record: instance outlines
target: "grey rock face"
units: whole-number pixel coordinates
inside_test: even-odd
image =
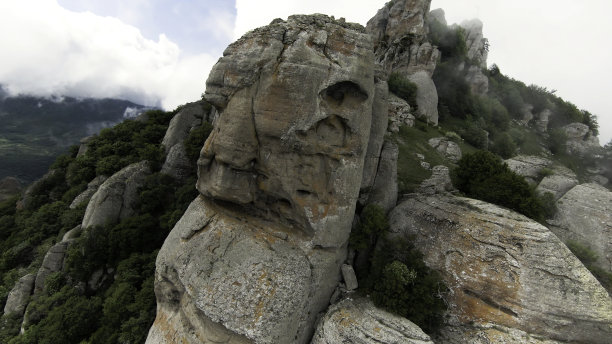
[[[129,165],[116,173],[105,181],[91,198],[87,206],[82,223],[82,228],[117,223],[120,219],[134,215],[136,206],[138,201],[138,188],[143,184],[145,177],[151,173],[147,162],[143,161]]]
[[[508,166],[510,170],[526,178],[527,181],[533,184],[540,179],[541,172],[544,168],[548,168],[552,165],[552,161],[542,157],[536,156],[519,155],[510,159],[505,160],[505,162]]]
[[[162,141],[162,144],[165,148],[167,153],[177,144],[182,143],[188,136],[191,129],[202,124],[202,120],[205,116],[204,110],[201,102],[193,102],[185,105],[171,120],[165,135]]]
[[[342,264],[341,269],[343,279],[346,289],[350,291],[358,288],[358,283],[356,275],[354,270],[352,266],[347,264]]]
[[[544,110],[537,114],[536,117],[535,125],[538,132],[543,134],[547,133],[549,119],[552,114],[551,110],[547,109],[544,109]]]
[[[591,133],[590,128],[586,124],[580,123],[571,123],[562,128],[568,139],[566,145],[568,154],[574,154],[583,155],[600,147],[598,138]]]
[[[87,144],[94,138],[94,135],[93,135],[81,139],[79,149],[77,153],[77,157],[79,157],[83,155],[87,152],[88,148]]]
[[[479,95],[487,95],[489,87],[488,76],[484,75],[481,68],[477,66],[470,66],[467,71],[465,79],[470,87],[472,93]]]
[[[387,212],[391,210],[396,204],[398,195],[397,172],[397,161],[399,153],[399,147],[394,143],[389,141],[385,141],[381,155],[376,176],[375,182],[369,195],[367,203],[379,205],[382,208]]]
[[[487,68],[488,46],[488,40],[483,35],[483,23],[478,19],[472,19],[461,23],[460,26],[465,29],[467,52],[468,59],[476,62],[479,70]]]
[[[408,79],[417,85],[417,90],[416,101],[418,108],[416,112],[417,117],[421,117],[429,123],[436,125],[438,124],[438,96],[436,87],[430,75],[429,75],[424,71],[419,71],[409,75]]]
[[[411,107],[405,100],[398,97],[392,94],[389,95],[388,120],[389,124],[388,129],[390,132],[395,133],[399,132],[399,128],[404,125],[410,127],[414,126],[415,117],[411,113]]]
[[[374,62],[371,39],[361,27],[321,15],[291,17],[286,21],[276,20],[270,25],[250,32],[228,47],[208,78],[205,96],[219,111],[213,132],[203,147],[198,164],[198,189],[201,195],[193,202],[167,238],[157,258],[155,287],[158,306],[157,317],[147,339],[147,343],[204,342],[240,343],[308,343],[312,335],[316,315],[328,306],[330,297],[340,281],[340,267],[346,257],[346,245],[361,183],[375,94]]]
[[[374,101],[372,107],[372,119],[367,151],[365,157],[361,189],[363,191],[373,186],[383,145],[384,138],[389,122],[389,98],[392,97],[398,98],[388,93],[388,88],[386,80],[378,75],[375,80],[375,90]],[[381,73],[379,70],[377,74]]]
[[[43,290],[45,282],[47,278],[51,273],[58,272],[62,270],[64,259],[70,242],[59,242],[50,248],[45,255],[42,264],[37,273],[36,276],[34,291],[39,292]]]
[[[551,229],[563,242],[574,241],[593,250],[599,256],[595,264],[607,272],[612,272],[612,192],[605,188],[596,184],[582,184],[574,187],[557,201],[557,211],[553,220],[549,222]]]
[[[541,180],[536,189],[540,194],[550,193],[554,196],[555,201],[562,197],[565,193],[578,184],[578,179],[574,172],[564,167],[558,166],[554,166],[552,170],[553,174],[545,177]]]
[[[390,214],[391,238],[412,236],[416,247],[424,254],[424,261],[431,268],[439,271],[450,290],[446,297],[450,306],[448,323],[461,326],[502,326],[516,329],[550,339],[569,342],[607,343],[612,333],[612,299],[590,273],[553,233],[543,226],[523,216],[493,205],[480,201],[449,196],[419,196],[401,203]]]
[[[8,295],[5,305],[4,310],[4,314],[10,314],[23,315],[32,293],[36,276],[35,274],[27,274],[19,279],[15,285],[11,290]]]
[[[445,16],[445,11],[441,8],[440,8],[429,11],[428,22],[430,22],[434,20],[438,21],[439,23],[445,26],[448,26]]]
[[[440,57],[440,52],[427,41],[427,33],[426,16],[429,11],[431,0],[398,0],[386,4],[367,24],[367,32],[371,34],[374,39],[376,61],[389,73],[396,72],[418,85],[417,96],[418,111],[417,115],[434,124],[438,123],[438,115],[437,108],[438,98],[437,91],[431,77]]]
[[[432,173],[431,177],[427,179],[422,182],[418,189],[418,193],[431,195],[441,193],[445,193],[455,190],[450,177],[450,173],[448,167],[441,165],[432,167]]]
[[[447,159],[455,163],[459,161],[462,157],[462,153],[460,148],[458,144],[452,141],[446,137],[439,137],[428,140],[428,144],[435,149]]]
[[[521,110],[521,114],[522,118],[519,122],[523,125],[526,125],[535,117],[532,111],[533,111],[533,105],[529,104],[525,103],[527,104],[523,104],[523,106]]]
[[[96,176],[92,181],[87,184],[87,189],[77,196],[71,203],[69,207],[70,209],[74,209],[80,205],[81,203],[88,202],[98,189],[100,186],[107,178],[106,176]]]
[[[494,343],[499,344],[562,344],[568,342],[563,342],[547,339],[541,336],[535,335],[516,329],[498,325],[486,324],[488,325],[464,326],[447,326],[441,329],[439,333],[433,338],[436,343],[443,344],[490,344]]]
[[[319,324],[311,344],[331,344],[344,343],[367,344],[397,344],[401,343],[410,344],[433,344],[429,336],[424,333],[418,326],[406,319],[377,308],[373,304],[369,299],[364,298],[352,299],[348,298],[330,307]]]
[[[167,154],[166,159],[162,167],[161,172],[169,175],[180,181],[184,181],[192,172],[195,167],[193,165],[189,160],[184,146],[182,142],[176,144],[172,146]]]

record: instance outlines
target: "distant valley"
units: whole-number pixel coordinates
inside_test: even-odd
[[[25,95],[9,96],[2,90],[0,94],[0,120],[2,124],[0,128],[0,180],[8,176],[13,176],[20,180],[23,184],[27,184],[42,176],[57,156],[66,151],[69,146],[76,144],[83,138],[97,133],[104,128],[112,126],[127,118],[136,116],[147,108],[129,101],[116,99],[95,99],[89,98],[81,99],[57,96],[45,98]]]

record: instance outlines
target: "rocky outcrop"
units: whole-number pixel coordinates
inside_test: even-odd
[[[428,139],[428,144],[432,147],[436,149],[442,156],[454,163],[457,163],[461,159],[462,155],[461,149],[458,144],[446,137],[439,137],[435,138]]]
[[[505,161],[509,169],[519,175],[523,176],[529,183],[534,184],[541,179],[542,175],[541,174],[544,169],[549,167],[552,165],[552,161],[543,157],[526,155],[519,155]]]
[[[483,35],[483,23],[478,19],[471,19],[473,20],[463,21],[460,25],[464,30],[467,49],[467,58],[476,64],[478,70],[485,69],[487,68],[487,61],[489,44],[487,39]]]
[[[179,181],[184,181],[192,174],[195,167],[188,157],[184,146],[182,142],[171,147],[166,156],[166,158],[161,170],[162,173],[167,174]]]
[[[354,299],[348,298],[330,307],[318,326],[311,344],[335,344],[340,343],[375,344],[433,344],[429,336],[424,333],[418,326],[406,319],[377,308],[373,304],[369,299],[363,298]]]
[[[447,322],[454,326],[501,326],[518,330],[545,338],[567,342],[608,343],[612,330],[612,300],[593,276],[554,234],[545,227],[523,216],[494,205],[471,199],[440,195],[436,196],[417,196],[398,205],[390,214],[390,239],[401,238],[413,238],[413,243],[424,255],[424,261],[431,268],[440,272],[449,290],[445,297],[449,306]],[[514,342],[509,334],[504,337],[505,342]]]
[[[138,188],[143,185],[145,177],[151,173],[147,161],[132,164],[119,171],[102,183],[102,184],[91,198],[87,206],[82,223],[82,228],[86,228],[96,226],[103,226],[109,224],[115,224],[121,219],[134,215],[138,200]]]
[[[80,142],[79,148],[77,153],[77,157],[83,156],[87,151],[88,149],[88,143],[96,136],[94,135],[90,136],[88,136],[81,139]]]
[[[574,241],[592,250],[597,255],[596,266],[612,274],[612,192],[598,184],[582,184],[574,187],[556,202],[557,210],[554,219],[548,221],[551,229],[563,242]]]
[[[432,168],[432,175],[421,183],[417,191],[418,193],[423,194],[431,195],[441,193],[446,193],[455,190],[451,180],[450,172],[447,166],[441,165],[437,165]]]
[[[36,276],[35,274],[27,274],[19,279],[15,285],[11,290],[8,295],[5,305],[4,310],[4,314],[23,315],[28,304],[32,291],[34,287],[34,283]]]
[[[410,105],[403,99],[396,96],[392,94],[389,94],[388,111],[388,129],[391,133],[395,133],[399,132],[400,127],[405,125],[409,127],[413,127],[414,125],[415,118],[412,114]]]
[[[482,325],[472,325],[446,326],[437,333],[433,339],[436,343],[445,344],[494,344],[561,344],[568,343],[548,339],[544,337],[528,333],[514,328],[510,328],[496,324],[486,324]]]
[[[74,209],[84,202],[88,202],[102,184],[107,178],[106,176],[96,176],[92,181],[87,184],[87,189],[77,196],[75,198],[71,203],[69,207],[70,209]]]
[[[549,193],[552,194],[555,201],[562,197],[565,193],[578,184],[578,180],[576,175],[573,171],[561,166],[553,166],[551,170],[552,174],[544,177],[539,183],[535,190],[541,194]]]
[[[276,20],[270,25],[250,32],[228,47],[208,78],[205,97],[219,112],[213,131],[203,147],[198,164],[198,189],[201,195],[193,202],[168,236],[157,257],[155,285],[158,309],[156,318],[146,343],[195,343],[208,342],[231,343],[308,343],[312,335],[317,314],[327,308],[331,295],[340,281],[340,268],[346,257],[346,247],[360,186],[370,131],[375,85],[371,37],[360,26],[321,15],[291,17],[286,21]]]
[[[43,290],[45,282],[48,276],[53,273],[61,271],[63,266],[64,259],[66,255],[67,250],[69,246],[69,242],[62,241],[54,245],[48,250],[38,271],[36,275],[34,290],[35,292],[39,292]]]
[[[367,32],[371,34],[374,39],[374,44],[376,60],[389,74],[393,72],[398,73],[418,85],[417,96],[418,114],[432,124],[438,124],[438,114],[437,107],[438,97],[436,88],[431,78],[441,54],[427,39],[428,28],[426,22],[431,0],[399,0],[387,3],[367,24]]]
[[[519,123],[525,126],[529,124],[528,123],[534,119],[533,109],[534,109],[533,105],[526,103],[522,106],[520,114],[521,115],[521,119]]]
[[[417,85],[416,101],[417,105],[416,116],[421,118],[432,125],[438,125],[438,96],[436,87],[430,75],[424,71],[418,71],[408,76],[408,79],[412,82]]]
[[[429,13],[428,20],[429,22],[436,21],[443,25],[444,26],[448,26],[445,16],[445,12],[442,8],[438,8],[438,9],[431,10]]]
[[[162,142],[167,154],[176,144],[182,143],[188,137],[190,130],[202,124],[202,120],[206,115],[201,101],[185,104],[181,109],[171,120],[165,135]]]
[[[470,87],[472,94],[484,96],[488,93],[489,87],[489,83],[488,78],[482,71],[481,67],[472,65],[468,67],[465,76],[466,81]]]
[[[388,92],[388,88],[387,83],[381,70],[377,70],[375,78],[375,92],[372,110],[372,117],[371,126],[367,150],[364,163],[363,175],[361,185],[361,193],[367,194],[369,189],[373,187],[377,172],[385,135],[389,122],[389,114],[391,105],[389,101],[392,97],[398,98]]]
[[[588,125],[581,123],[572,123],[563,127],[562,129],[567,137],[566,148],[568,154],[584,155],[600,147],[598,138],[593,134]]]
[[[381,207],[386,212],[390,211],[396,204],[398,195],[397,172],[397,161],[399,153],[399,147],[394,143],[389,141],[385,141],[379,163],[375,181],[369,196],[367,203],[370,204],[375,204]]]
[[[537,131],[541,134],[546,134],[548,130],[548,125],[550,116],[552,115],[552,111],[548,109],[544,109],[536,115],[535,126]]]

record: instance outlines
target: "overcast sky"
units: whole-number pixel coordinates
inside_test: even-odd
[[[0,80],[12,93],[55,94],[98,97],[120,97],[148,105],[159,105],[169,110],[185,102],[196,100],[204,90],[207,74],[228,44],[248,30],[269,23],[272,19],[298,13],[323,13],[365,24],[386,1],[380,0],[86,0],[0,0],[0,44],[4,52],[0,55]],[[433,0],[431,8],[444,8],[449,24],[477,17],[484,21],[484,34],[490,41],[489,65],[495,62],[504,74],[522,81],[557,90],[558,95],[597,115],[599,119],[602,145],[612,139],[612,97],[609,93],[612,88],[612,47],[609,36],[612,32],[612,22],[607,19],[612,10],[612,2],[601,0]]]

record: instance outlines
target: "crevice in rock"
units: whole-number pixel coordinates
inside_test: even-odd
[[[463,293],[474,298],[476,298],[480,300],[486,304],[501,311],[502,312],[509,315],[513,317],[518,317],[518,314],[510,309],[504,306],[500,305],[492,300],[486,297],[479,295],[476,293],[472,291],[467,289],[463,289]]]

